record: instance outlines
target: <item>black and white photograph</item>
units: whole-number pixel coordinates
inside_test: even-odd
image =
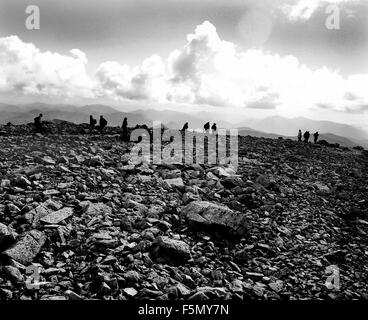
[[[136,317],[168,319],[214,316],[230,319],[232,303],[245,307],[253,301],[282,301],[287,305],[293,301],[368,301],[368,1],[364,0],[0,0],[0,301],[32,301],[118,301],[122,311],[125,303],[136,303],[133,310]],[[157,307],[160,300],[166,307]]]

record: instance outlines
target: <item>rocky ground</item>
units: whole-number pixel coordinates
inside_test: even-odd
[[[129,164],[129,154],[132,144],[121,142],[115,134],[84,136],[77,127],[72,133],[67,130],[43,136],[30,135],[28,126],[16,129],[3,128],[0,140],[0,168],[1,176],[0,199],[0,299],[7,299],[233,299],[368,299],[368,239],[367,156],[364,151],[321,145],[308,146],[289,140],[276,140],[246,137],[239,138],[239,167],[236,174],[227,168],[207,165],[159,165],[145,164],[137,166]],[[328,289],[325,284],[327,277],[326,268],[334,264],[340,271],[340,288]],[[39,276],[39,289],[27,288],[31,278]],[[33,265],[33,274],[27,274]]]

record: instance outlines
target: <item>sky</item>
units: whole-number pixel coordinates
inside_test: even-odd
[[[46,102],[79,104],[104,103],[127,109],[142,108],[170,109],[188,112],[205,111],[221,113],[228,120],[240,121],[242,117],[263,117],[275,115],[290,117],[302,116],[318,120],[329,120],[365,126],[368,119],[368,40],[368,0],[106,0],[102,1],[92,0],[0,0],[0,102],[11,103]],[[28,30],[25,25],[26,9],[30,5],[37,5],[40,10],[40,30]],[[339,29],[330,30],[326,26],[326,21],[331,15],[331,4],[339,14]]]

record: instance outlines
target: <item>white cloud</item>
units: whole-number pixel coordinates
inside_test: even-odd
[[[87,60],[85,54],[81,51],[77,49],[71,50],[71,56],[66,56],[54,53],[48,51],[42,52],[31,43],[25,43],[16,36],[11,36],[0,38],[0,91],[11,91],[17,94],[34,95],[62,96],[71,97],[75,96],[90,97],[93,86],[93,81],[87,76],[86,69]]]
[[[364,88],[367,75],[358,75],[344,78],[338,72],[325,67],[313,70],[302,64],[293,56],[280,56],[276,54],[266,53],[260,50],[249,50],[245,52],[238,52],[234,44],[220,39],[214,26],[210,22],[205,22],[196,28],[195,32],[187,36],[187,43],[182,50],[176,50],[172,52],[165,63],[157,57],[148,59],[139,67],[131,69],[127,66],[122,66],[116,63],[103,64],[97,74],[102,85],[101,90],[107,95],[115,94],[120,97],[150,99],[161,101],[182,102],[196,104],[206,104],[214,106],[227,106],[244,108],[267,109],[277,108],[285,114],[299,114],[312,107],[326,105],[337,111],[346,111],[368,102],[368,96]],[[151,67],[147,69],[148,60]],[[348,100],[347,92],[351,94]],[[353,94],[356,99],[350,99]]]
[[[164,63],[158,55],[154,55],[144,60],[141,66],[132,68],[127,65],[120,65],[119,63],[110,61],[101,64],[97,71],[96,76],[100,84],[97,90],[97,95],[102,96],[114,96],[114,98],[143,99],[152,99],[158,101],[164,101],[167,83],[164,79],[165,71]]]
[[[306,110],[317,106],[333,111],[365,111],[362,107],[368,105],[368,93],[366,89],[368,74],[354,75],[345,78],[338,72],[327,68],[311,69],[300,63],[296,57],[279,55],[258,50],[239,51],[235,44],[220,39],[214,26],[207,21],[195,28],[194,33],[187,36],[187,42],[182,49],[173,51],[166,60],[154,55],[144,60],[140,66],[133,67],[110,61],[102,63],[93,77],[89,77],[86,71],[87,59],[84,53],[77,49],[71,50],[71,57],[49,52],[42,52],[32,44],[25,43],[15,36],[0,39],[0,90],[28,95],[38,95],[68,97],[99,97],[118,100],[122,99],[141,100],[164,103],[179,103],[228,107],[243,109],[276,109],[279,114],[288,115],[305,115]]]

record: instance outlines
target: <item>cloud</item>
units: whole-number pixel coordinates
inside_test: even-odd
[[[124,98],[136,100],[140,100],[144,99],[149,100],[162,101],[166,100],[164,96],[167,89],[167,84],[164,79],[165,69],[164,63],[158,55],[154,55],[144,60],[141,66],[132,68],[127,65],[121,65],[116,62],[106,62],[101,64],[96,73],[96,76],[99,83],[99,86],[97,90],[97,95],[111,97],[112,95],[115,99]]]
[[[256,109],[265,109],[263,110],[271,109],[275,109],[279,103],[278,101],[279,97],[279,95],[274,93],[274,94],[271,93],[262,98],[257,101],[252,102],[247,105],[247,108]]]
[[[195,29],[195,33],[187,35],[187,44],[180,50],[176,50],[171,53],[165,63],[157,56],[151,57],[144,61],[141,67],[136,67],[132,69],[126,65],[121,65],[116,62],[103,63],[97,71],[97,77],[101,85],[99,92],[107,96],[114,94],[120,97],[131,99],[152,99],[167,102],[187,103],[220,106],[245,107],[260,102],[259,107],[263,104],[269,109],[277,105],[274,101],[275,95],[272,90],[268,90],[267,77],[269,66],[263,64],[264,58],[271,59],[273,57],[263,55],[261,51],[249,51],[245,53],[237,53],[236,47],[233,43],[221,40],[217,33],[215,26],[206,21]],[[278,56],[276,63],[281,60]]]
[[[8,37],[0,38],[0,91],[12,91],[16,94],[32,95],[63,96],[71,97],[75,96],[88,97],[92,95],[91,91],[94,85],[92,80],[87,76],[86,69],[87,60],[85,54],[81,51],[77,49],[70,50],[71,56],[66,56],[54,53],[48,51],[42,52],[31,43],[25,43],[16,36],[10,36]]]
[[[366,105],[360,105],[353,108],[351,107],[346,107],[345,111],[346,113],[355,114],[361,114],[367,111],[368,111],[368,104],[364,104]]]
[[[328,110],[333,110],[333,106],[331,105],[320,103],[321,104],[317,104],[316,106],[321,109]]]
[[[368,92],[365,87],[368,82],[368,74],[358,74],[344,77],[337,71],[324,67],[312,69],[303,64],[294,56],[285,56],[253,49],[242,51],[233,43],[221,39],[214,25],[207,21],[195,28],[194,32],[188,35],[186,43],[183,48],[175,50],[165,59],[157,55],[146,58],[139,66],[131,66],[112,61],[102,62],[93,76],[89,76],[86,70],[88,61],[85,54],[77,49],[71,50],[69,56],[47,51],[42,52],[32,44],[25,43],[15,36],[0,38],[0,91],[26,95],[42,95],[46,96],[103,98],[119,100],[130,99],[166,103],[229,107],[243,109],[277,110],[282,115],[299,115],[313,107],[318,107],[331,112],[364,112],[368,103]]]

